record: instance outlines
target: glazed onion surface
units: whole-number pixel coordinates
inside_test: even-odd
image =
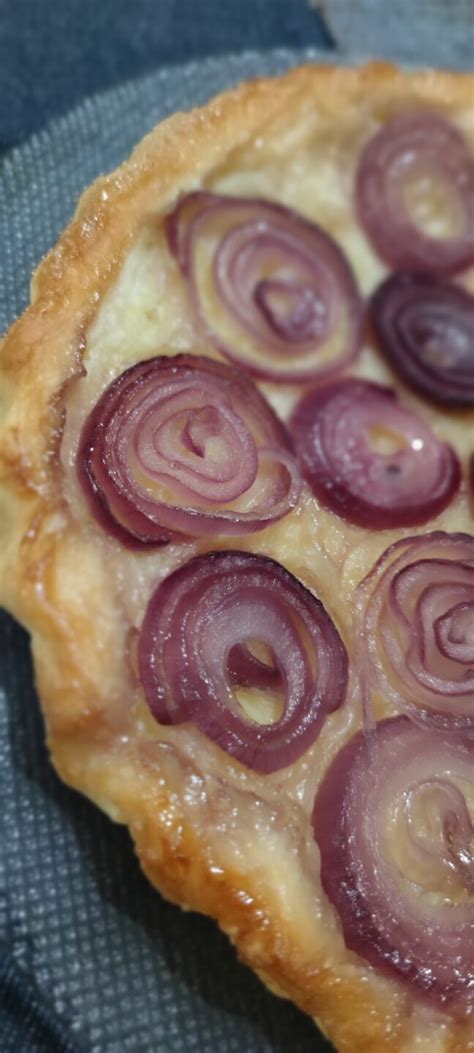
[[[79,477],[91,506],[102,524],[145,542],[164,542],[172,533],[193,535],[240,534],[258,530],[286,514],[297,502],[300,491],[300,476],[285,429],[252,381],[235,368],[203,357],[183,355],[150,359],[131,367],[108,387],[83,427],[77,461]]]
[[[339,914],[347,946],[381,971],[406,982],[436,1003],[474,1007],[474,831],[472,813],[474,802],[474,741],[466,735],[422,729],[403,716],[380,722],[371,734],[357,733],[336,756],[323,779],[313,809],[313,830],[321,855],[321,879],[324,890]]]
[[[457,407],[474,407],[474,297],[462,288],[424,275],[400,272],[388,277],[378,288],[372,298],[370,306],[370,317],[379,346],[401,378],[422,395],[442,405]]]
[[[402,540],[389,547],[359,587],[360,635],[366,653],[363,665],[372,690],[379,689],[399,710],[403,709],[417,722],[448,730],[474,730],[474,538],[467,535],[436,532]]]
[[[440,274],[449,274],[467,266],[474,261],[474,163],[467,146],[459,131],[445,119],[429,113],[396,116],[369,141],[361,155],[356,180],[356,199],[359,218],[378,253],[390,264],[398,268]]]
[[[391,389],[361,379],[347,378],[308,392],[296,407],[290,425],[298,458],[304,475],[319,501],[347,521],[367,528],[380,529],[420,524],[435,516],[450,502],[460,483],[460,465],[452,448],[440,442],[429,428],[411,411],[402,406]]]
[[[190,292],[196,319],[203,335],[224,355],[240,364],[256,376],[277,381],[299,382],[333,375],[353,359],[361,345],[362,307],[354,276],[340,248],[324,231],[292,210],[267,200],[225,197],[200,191],[184,197],[167,220],[168,243],[179,263]]]
[[[222,551],[196,557],[165,578],[151,598],[142,627],[139,645],[140,675],[150,710],[161,724],[179,724],[190,721],[222,749],[257,772],[272,772],[294,763],[315,740],[326,717],[344,702],[347,684],[347,655],[339,634],[320,601],[279,564],[263,556],[237,551]],[[262,723],[250,716],[239,696],[239,687],[271,692],[273,702],[277,701],[281,711],[273,722]],[[263,648],[263,660],[255,650]]]

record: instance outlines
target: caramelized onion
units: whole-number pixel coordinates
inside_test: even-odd
[[[347,683],[347,655],[339,634],[321,602],[282,566],[267,557],[236,551],[226,551],[197,556],[166,578],[152,596],[143,623],[139,645],[140,674],[150,710],[158,721],[167,725],[191,721],[218,746],[249,767],[260,772],[273,772],[295,762],[316,738],[326,717],[344,702]],[[283,712],[275,722],[262,724],[248,716],[235,691],[238,683],[260,690],[279,687]],[[249,641],[256,641],[271,653],[274,677],[264,682],[261,662],[249,651]]]
[[[301,481],[285,429],[253,383],[237,369],[203,357],[181,355],[149,359],[130,368],[109,386],[87,420],[82,433],[77,463],[80,480],[96,516],[105,527],[109,518],[122,531],[145,542],[167,540],[172,532],[194,535],[239,534],[255,531],[284,516],[298,501]]]
[[[356,179],[356,199],[360,221],[379,254],[392,265],[404,269],[447,275],[474,262],[474,164],[466,144],[458,130],[446,120],[434,114],[417,113],[395,117],[368,142],[361,156]],[[436,223],[435,230],[425,222],[430,213]],[[443,219],[443,230],[438,228]]]
[[[418,722],[448,729],[474,729],[474,538],[467,535],[436,532],[428,535],[402,539],[388,548],[359,587],[359,607],[362,619],[360,637],[367,649],[370,663],[368,674],[372,690],[379,688],[398,709],[403,709]]]
[[[359,379],[347,378],[308,392],[296,407],[290,425],[302,470],[314,493],[321,503],[350,522],[373,529],[381,529],[423,523],[439,513],[451,500],[460,483],[460,466],[452,447],[440,442],[427,426],[413,412],[400,405],[393,390]]]
[[[183,198],[167,221],[169,247],[177,259],[188,285],[197,321],[205,337],[227,357],[234,360],[256,376],[279,381],[297,382],[331,376],[353,359],[360,347],[362,318],[361,301],[351,268],[335,242],[321,229],[290,209],[266,200],[225,197],[209,193],[195,192]]]
[[[382,972],[412,985],[417,992],[439,1003],[469,1007],[474,1006],[474,826],[468,806],[472,805],[474,741],[467,736],[419,728],[403,716],[378,723],[371,734],[357,733],[337,755],[326,774],[317,795],[313,813],[313,831],[321,853],[321,879],[324,890],[339,914],[347,946]]]
[[[379,286],[371,300],[370,313],[372,324],[380,347],[397,373],[422,395],[442,405],[461,407],[474,406],[474,297],[460,287],[423,275],[401,272],[390,276]]]

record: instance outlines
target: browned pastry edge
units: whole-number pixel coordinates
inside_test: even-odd
[[[164,214],[179,194],[194,188],[241,144],[252,138],[278,113],[286,113],[290,122],[303,96],[313,93],[322,114],[337,121],[347,105],[384,95],[394,101],[407,97],[442,108],[467,105],[472,97],[473,80],[467,75],[436,72],[404,73],[385,63],[372,63],[359,69],[304,67],[279,78],[253,81],[214,99],[207,107],[163,121],[139,144],[128,161],[112,174],[98,179],[81,197],[74,219],[36,271],[32,284],[32,305],[12,327],[2,343],[3,378],[1,408],[4,423],[0,443],[0,501],[5,533],[0,600],[31,632],[37,680],[53,760],[61,776],[130,827],[144,871],[165,896],[185,906],[214,916],[233,941],[240,955],[274,991],[289,998],[319,1021],[341,1053],[378,1053],[414,1049],[407,1041],[411,997],[393,983],[393,1005],[374,984],[364,982],[352,966],[345,975],[306,959],[289,924],[279,917],[275,904],[260,898],[259,889],[242,891],[242,877],[236,872],[217,873],[166,787],[137,771],[141,797],[137,810],[136,781],[118,778],[116,756],[110,757],[106,747],[107,695],[101,690],[108,668],[81,660],[84,653],[92,654],[94,635],[81,602],[68,603],[57,580],[64,557],[77,540],[76,529],[66,517],[56,454],[61,430],[60,398],[66,384],[80,372],[85,332],[146,216]],[[467,1024],[454,1020],[447,1028],[445,1051],[460,1053],[472,1048]]]

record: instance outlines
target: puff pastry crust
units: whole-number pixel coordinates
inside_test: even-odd
[[[235,546],[275,557],[321,597],[344,638],[350,639],[353,589],[390,541],[419,530],[371,532],[345,524],[317,506],[309,491],[286,519],[251,537],[207,543],[190,541],[143,553],[125,551],[94,524],[77,488],[72,467],[79,423],[111,378],[139,359],[182,350],[217,355],[196,337],[176,267],[166,254],[161,221],[182,193],[203,187],[231,194],[265,195],[294,206],[324,226],[342,243],[366,295],[385,272],[352,216],[351,181],[360,145],[392,114],[414,106],[446,114],[473,142],[472,77],[440,72],[404,73],[387,64],[373,63],[358,69],[305,66],[276,79],[255,81],[220,96],[201,109],[172,117],[155,128],[116,172],[98,179],[81,197],[74,219],[31,279],[31,305],[2,341],[0,499],[5,538],[0,553],[2,602],[31,632],[37,684],[52,758],[60,776],[129,828],[143,869],[162,894],[184,907],[213,915],[243,958],[274,992],[291,999],[317,1021],[342,1053],[461,1053],[474,1048],[473,1024],[418,1002],[409,989],[380,975],[345,947],[340,924],[319,883],[317,854],[308,819],[316,787],[332,756],[360,723],[357,699],[330,717],[312,750],[290,769],[267,777],[248,772],[190,727],[160,728],[149,715],[134,671],[133,641],[151,591],[166,574],[196,552]],[[467,454],[472,415],[464,412],[439,413],[403,389],[405,401],[421,410],[436,432],[454,443],[462,460]],[[473,530],[465,486],[454,502],[425,529]],[[368,345],[353,371],[401,387]],[[294,393],[265,383],[261,387],[284,416],[290,409]]]

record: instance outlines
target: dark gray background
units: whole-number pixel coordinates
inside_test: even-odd
[[[62,0],[0,0],[0,143],[6,146],[18,143],[57,114],[65,112],[87,95],[170,64],[186,62],[202,56],[281,46],[327,46],[330,38],[320,17],[305,0]]]
[[[0,0],[0,149],[16,144],[56,115],[65,112],[85,96],[172,63],[186,62],[202,56],[283,46],[327,48],[334,44],[351,53],[390,55],[407,61],[472,68],[474,56],[474,8],[472,0],[61,0]]]

